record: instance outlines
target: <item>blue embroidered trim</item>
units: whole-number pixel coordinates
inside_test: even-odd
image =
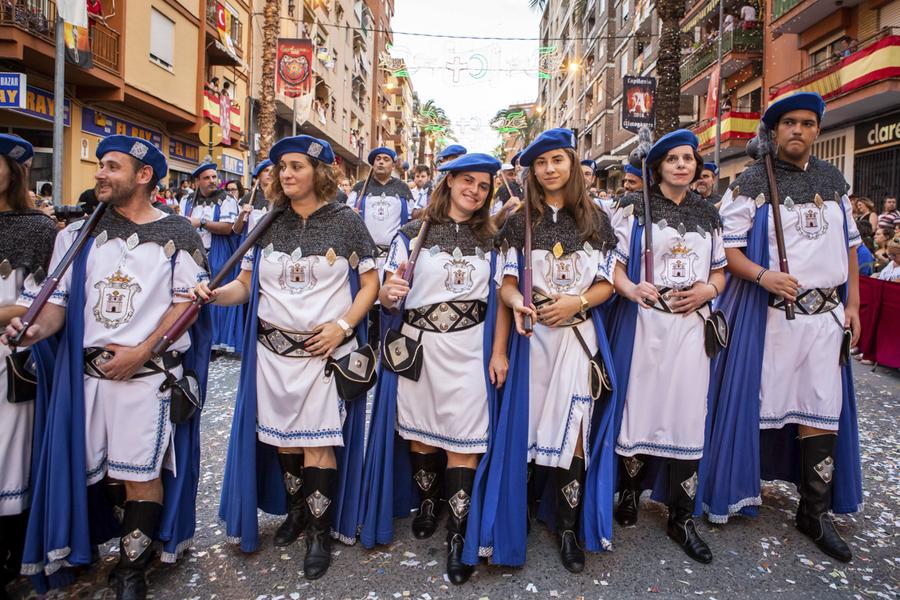
[[[342,429],[304,430],[286,431],[282,431],[269,427],[257,424],[257,432],[273,437],[286,440],[297,439],[321,439],[331,437],[338,437],[342,435]]]
[[[628,254],[624,252],[617,247],[613,251],[616,258],[622,263],[627,264],[629,258]]]
[[[106,467],[107,463],[107,456],[105,453],[103,457],[96,467],[89,469],[86,473],[86,478],[89,480],[99,473],[103,471]]]
[[[717,260],[712,262],[711,267],[712,270],[717,269],[723,267],[728,264],[727,263],[727,258],[722,258],[721,260]]]
[[[789,411],[780,417],[768,417],[760,416],[760,425],[783,425],[794,420],[799,420],[811,422],[819,424],[836,425],[839,423],[839,417],[833,417],[802,412],[803,411]]]
[[[623,445],[617,442],[616,449],[624,452],[629,453],[635,450],[654,450],[671,454],[682,455],[702,455],[703,447],[690,447],[684,448],[666,444],[662,444],[651,442],[639,442],[629,445]]]
[[[557,448],[551,447],[545,447],[539,446],[535,443],[530,445],[528,449],[529,453],[533,451],[539,454],[551,456],[558,456],[560,455],[568,437],[568,432],[571,426],[576,401],[577,402],[591,404],[592,400],[589,396],[573,395],[571,399],[565,428],[563,433],[561,445]],[[590,415],[586,416],[590,419]]]
[[[110,461],[108,463],[109,469],[120,472],[143,473],[151,473],[155,470],[162,453],[162,440],[165,429],[165,420],[167,416],[166,406],[169,404],[170,398],[159,399],[159,405],[157,425],[156,440],[154,444],[154,449],[150,462],[144,465],[140,465],[122,462]]]
[[[28,486],[20,489],[12,490],[0,490],[0,501],[8,501],[23,497],[29,490]]]
[[[407,427],[398,424],[397,427],[399,431],[421,436],[430,439],[443,442],[457,446],[467,447],[482,446],[486,445],[488,441],[487,437],[476,439],[467,439],[455,438],[441,435],[419,429]]]
[[[61,290],[57,290],[53,292],[51,297],[59,299],[68,299],[68,292]],[[21,296],[29,300],[34,300],[38,295],[23,289]]]
[[[725,245],[740,244],[746,245],[748,242],[748,234],[743,234],[739,235],[723,235],[723,241]]]

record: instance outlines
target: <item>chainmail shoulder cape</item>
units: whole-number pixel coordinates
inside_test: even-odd
[[[816,202],[816,193],[825,201],[838,201],[848,190],[848,186],[840,170],[826,161],[811,156],[805,171],[796,166],[776,158],[773,167],[781,202],[785,203],[789,196],[794,204],[800,204]],[[758,160],[739,175],[729,188],[734,196],[744,196],[754,199],[761,194],[770,202],[768,180],[764,160]]]
[[[506,203],[511,197],[509,192],[501,179],[497,192],[496,192],[494,199],[495,202]],[[512,194],[519,198],[523,198],[524,195],[521,187],[517,181],[507,181]]]
[[[22,268],[26,275],[33,274],[38,283],[45,277],[51,257],[57,232],[57,227],[53,220],[42,212],[37,210],[26,210],[24,211],[8,211],[0,212],[0,275],[4,275],[5,268],[16,269]]]
[[[109,239],[118,238],[129,244],[154,243],[164,248],[168,257],[173,255],[177,249],[191,255],[197,264],[205,268],[208,268],[205,248],[199,235],[191,225],[189,220],[177,215],[167,215],[159,220],[144,224],[137,224],[120,215],[113,207],[108,207],[91,234],[97,244],[105,243]]]
[[[382,195],[389,196],[394,196],[403,199],[411,199],[411,194],[408,185],[396,177],[392,177],[387,183],[382,184],[373,177],[370,181],[366,191],[366,196],[378,196]],[[354,186],[352,191],[359,195],[366,180],[360,180]]]
[[[674,203],[663,195],[658,186],[653,186],[650,191],[650,206],[652,222],[661,228],[670,227],[679,231],[682,235],[688,231],[694,231],[703,234],[721,229],[722,225],[718,211],[715,206],[695,192],[689,189],[684,199],[680,204]],[[642,224],[644,219],[644,205],[642,192],[632,192],[627,194],[619,200],[616,206],[618,210],[632,211]]]
[[[452,254],[457,247],[464,256],[475,256],[481,252],[485,253],[489,252],[492,246],[492,239],[478,240],[468,223],[456,223],[452,221],[442,223],[432,223],[429,228],[423,249],[431,249],[436,246],[442,251]],[[418,236],[422,223],[422,219],[416,219],[402,226],[400,230],[408,239],[413,240]]]
[[[575,219],[566,208],[557,212],[555,221],[552,209],[547,206],[542,219],[533,223],[532,234],[532,249],[552,251],[557,243],[561,244],[564,255],[583,249],[586,243],[601,251],[608,251],[615,248],[617,239],[607,216],[595,206],[594,209],[599,213],[601,226],[598,239],[581,240]],[[499,247],[524,248],[525,226],[524,211],[520,210],[508,218],[500,231],[495,238],[495,244]]]
[[[252,189],[245,194],[240,200],[239,205],[242,206],[248,203],[252,200],[252,208],[255,210],[262,210],[268,207],[269,203],[261,186],[259,186],[254,197]]]
[[[256,243],[264,252],[268,248],[291,255],[298,247],[304,256],[326,256],[331,249],[336,255],[349,259],[354,253],[359,260],[375,257],[376,247],[372,238],[359,215],[349,206],[335,202],[329,202],[311,214],[305,221],[291,208],[284,209]]]
[[[193,196],[192,203],[194,206],[205,205],[220,204],[224,201],[227,194],[224,190],[216,190],[214,193],[206,197],[201,196],[198,190]]]

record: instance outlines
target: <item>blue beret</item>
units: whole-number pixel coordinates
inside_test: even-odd
[[[543,132],[527,147],[523,150],[519,159],[520,166],[529,167],[537,157],[546,152],[562,148],[575,149],[575,138],[574,133],[569,129],[561,128],[547,130]]]
[[[814,92],[800,92],[779,100],[769,105],[762,117],[763,122],[770,130],[774,130],[781,116],[789,112],[797,110],[809,110],[817,114],[820,123],[824,115],[826,106],[825,102],[819,94]]]
[[[464,155],[467,153],[467,149],[463,146],[458,144],[453,144],[446,147],[438,154],[437,158],[442,160],[446,158],[451,156]]]
[[[715,163],[709,162],[705,162],[704,165],[704,170],[708,170],[712,172],[714,174],[718,174],[719,168]]]
[[[0,154],[6,155],[20,164],[24,163],[34,155],[32,144],[17,136],[8,134],[0,134]]]
[[[384,147],[379,147],[372,150],[368,155],[367,160],[368,164],[373,165],[375,159],[378,155],[382,154],[386,155],[390,157],[392,161],[397,159],[396,152],[388,148]]]
[[[482,172],[494,175],[501,167],[501,163],[495,157],[481,153],[470,153],[462,156],[454,160],[444,163],[438,167],[438,171],[455,173],[458,172]]]
[[[624,165],[624,170],[626,174],[631,174],[637,177],[642,177],[642,170],[629,164]]]
[[[513,166],[517,166],[519,162],[522,152],[523,151],[518,151],[512,158],[510,162]]]
[[[204,163],[192,172],[192,178],[196,179],[198,177],[205,171],[210,170],[217,171],[218,167],[216,163]]]
[[[280,140],[272,147],[269,153],[269,159],[273,164],[278,163],[281,157],[288,153],[300,153],[316,159],[326,164],[333,164],[335,157],[332,148],[328,142],[308,135],[300,135],[292,137],[287,137]]]
[[[268,158],[258,163],[254,170],[252,174],[253,178],[258,178],[261,172],[267,168],[273,165],[272,161]]]
[[[129,155],[152,168],[156,183],[166,175],[168,170],[166,158],[152,143],[141,138],[123,135],[112,135],[105,138],[98,144],[95,154],[98,159],[102,159],[105,154],[115,151],[121,152]]]
[[[681,146],[690,145],[695,151],[700,143],[697,137],[693,132],[685,129],[678,129],[663,136],[653,144],[646,158],[647,165],[654,163],[657,160],[662,158],[672,149]]]
[[[583,166],[587,166],[590,167],[592,171],[596,171],[596,163],[594,160],[586,159],[587,160],[583,160],[579,163]]]

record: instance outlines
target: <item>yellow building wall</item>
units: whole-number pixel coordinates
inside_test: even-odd
[[[162,0],[152,0],[140,2],[129,3],[126,15],[126,36],[124,68],[124,78],[127,83],[147,93],[155,95],[184,110],[196,114],[197,94],[201,84],[197,80],[198,61],[197,50],[197,41],[199,33],[197,26]],[[171,71],[149,60],[150,37],[151,6],[174,22],[174,38],[173,65]],[[194,12],[198,10],[197,3],[181,2],[186,5],[191,5]]]

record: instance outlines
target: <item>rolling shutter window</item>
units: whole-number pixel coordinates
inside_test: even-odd
[[[174,22],[160,12],[155,9],[151,8],[150,37],[150,55],[151,59],[168,68],[173,67],[174,55],[174,32],[175,26]]]

